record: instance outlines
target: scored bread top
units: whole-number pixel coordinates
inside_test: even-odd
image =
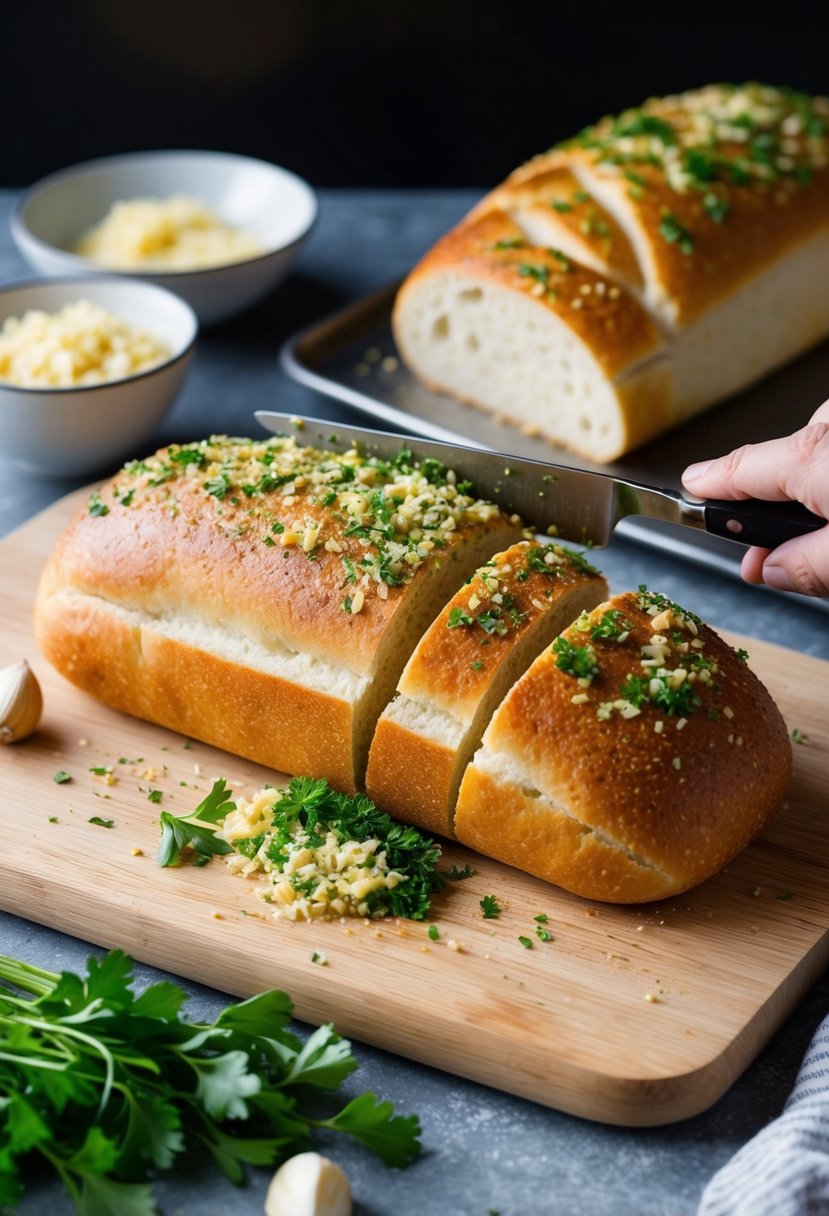
[[[424,636],[404,670],[397,687],[402,694],[444,709],[461,723],[471,724],[483,694],[488,690],[499,666],[514,653],[515,645],[565,589],[581,584],[594,585],[594,603],[607,589],[601,574],[578,552],[560,545],[523,541],[498,554],[476,572],[444,608]]]
[[[829,99],[752,83],[744,85],[714,85],[679,95],[653,99],[618,116],[605,118],[576,137],[520,167],[492,197],[494,206],[514,212],[528,192],[563,168],[574,175],[589,205],[602,209],[607,271],[632,246],[639,259],[649,305],[671,325],[684,325],[732,292],[796,244],[829,224]],[[614,252],[618,239],[609,219],[623,230],[621,254]]]
[[[527,243],[543,247],[554,247],[581,264],[608,275],[613,280],[637,289],[643,288],[642,273],[635,253],[624,231],[608,211],[599,205],[567,165],[554,163],[546,167],[540,166],[538,172],[524,182],[509,181],[486,196],[470,215],[477,216],[496,211],[509,213],[526,237]]]
[[[468,290],[474,291],[474,280],[491,281],[529,296],[564,321],[570,330],[581,339],[608,379],[612,380],[629,372],[639,364],[663,352],[664,343],[657,328],[643,307],[625,288],[592,269],[577,262],[556,247],[537,246],[526,240],[522,228],[503,211],[490,211],[471,218],[446,234],[414,269],[402,287],[394,312],[401,313],[408,290],[422,278],[443,271],[462,274]]]
[[[268,650],[289,647],[367,676],[373,672],[379,643],[402,603],[417,571],[448,560],[469,536],[491,535],[493,550],[520,531],[495,505],[474,498],[470,489],[436,461],[415,462],[405,449],[391,463],[352,452],[341,455],[299,446],[293,437],[257,441],[216,437],[189,445],[172,445],[146,460],[132,462],[91,497],[59,541],[43,576],[40,597],[69,590],[154,616],[184,616],[254,640]]]
[[[604,842],[646,869],[655,867],[671,878],[672,890],[686,889],[722,866],[759,831],[784,796],[791,770],[791,749],[785,725],[769,693],[746,665],[746,658],[691,614],[645,588],[616,597],[583,616],[546,650],[508,694],[483,737],[484,747],[510,763],[528,785]]]

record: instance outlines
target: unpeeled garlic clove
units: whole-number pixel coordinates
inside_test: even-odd
[[[352,1210],[350,1187],[346,1176],[339,1166],[327,1158],[315,1152],[306,1152],[292,1157],[277,1170],[269,1186],[265,1204],[265,1216],[351,1216]]]
[[[43,707],[42,692],[38,681],[25,659],[0,670],[0,743],[10,743],[24,738],[35,730],[41,718]]]

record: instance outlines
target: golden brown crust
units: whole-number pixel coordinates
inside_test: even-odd
[[[445,270],[459,273],[467,281],[489,281],[536,299],[540,307],[551,311],[583,342],[609,380],[631,371],[637,364],[661,352],[665,345],[648,313],[626,289],[567,257],[524,241],[520,227],[503,212],[495,211],[465,221],[442,238],[412,271],[397,298],[394,314],[401,316],[409,286],[416,285],[421,278]]]
[[[573,616],[597,603],[608,592],[605,580],[578,553],[560,545],[524,541],[495,556],[456,593],[423,636],[397,684],[402,699],[381,718],[372,742],[366,777],[367,793],[381,809],[416,826],[450,837],[454,835],[453,820],[460,779],[495,705],[536,654]],[[400,721],[401,704],[412,719]]]
[[[519,642],[545,612],[570,589],[583,586],[586,599],[598,602],[608,590],[604,578],[573,550],[560,545],[523,541],[494,556],[488,567],[478,571],[449,601],[421,640],[400,677],[399,691],[414,699],[424,699],[466,723],[471,722],[480,701],[501,665],[509,660]]]
[[[627,236],[612,215],[587,192],[569,166],[559,163],[544,163],[533,175],[525,174],[519,179],[512,178],[485,197],[472,211],[473,217],[497,210],[512,215],[533,214],[554,232],[558,227],[562,240],[549,240],[548,245],[565,244],[576,260],[603,267],[612,280],[640,290],[643,284],[641,269]]]
[[[636,172],[647,184],[646,189],[632,198],[626,180],[590,162],[586,183],[602,181],[603,188],[612,193],[620,209],[629,215],[631,225],[639,232],[652,262],[654,283],[669,306],[678,327],[684,326],[737,290],[794,247],[829,226],[829,169],[816,171],[809,182],[801,186],[789,181],[766,186],[731,185],[718,188],[717,195],[730,209],[725,219],[718,223],[705,211],[706,192],[698,190],[681,193],[672,189],[657,169],[641,165]],[[688,235],[688,241],[665,239],[660,230],[679,231]]]
[[[520,536],[520,527],[496,509],[459,494],[452,482],[403,471],[385,495],[382,471],[358,461],[344,482],[315,481],[317,466],[305,460],[285,474],[281,441],[207,441],[182,448],[175,446],[117,475],[89,500],[60,539],[42,574],[36,609],[37,638],[46,656],[74,683],[116,707],[185,732],[283,771],[326,777],[339,788],[353,789],[362,779],[371,732],[417,637],[442,603],[489,552]],[[364,496],[353,488],[366,476]],[[79,622],[90,622],[87,640]],[[133,643],[121,654],[124,637]]]
[[[548,648],[506,697],[484,737],[484,747],[514,764],[532,795],[522,795],[521,814],[529,816],[533,798],[542,826],[551,824],[547,800],[579,822],[579,831],[643,863],[641,884],[632,879],[606,885],[592,862],[582,869],[585,841],[560,870],[555,859],[544,876],[580,894],[627,903],[649,898],[654,867],[668,877],[672,892],[689,888],[720,868],[761,829],[783,798],[791,770],[791,750],[784,722],[767,691],[727,644],[706,626],[666,625],[689,649],[681,653],[669,637],[664,669],[674,672],[684,663],[695,675],[692,699],[673,698],[675,713],[646,697],[638,714],[620,691],[632,675],[646,686],[660,667],[642,668],[640,648],[654,644],[653,618],[634,594],[619,595],[590,614],[590,630],[609,609],[631,623],[625,640],[590,640],[590,631],[568,630],[564,636],[573,645],[592,645],[599,671],[586,686],[556,665],[560,657]],[[466,843],[490,839],[493,855],[508,861],[516,857],[514,832],[501,847],[502,827],[492,816],[492,801],[473,802],[467,782],[463,783],[456,821],[457,837]],[[514,811],[505,795],[503,815],[508,819]]]
[[[451,817],[447,811],[447,793],[454,785],[459,761],[457,750],[439,741],[407,729],[403,724],[384,716],[380,718],[372,742],[366,776],[366,791],[377,807],[398,819],[429,833],[452,837]]]
[[[73,683],[117,710],[151,721],[277,770],[295,773],[324,773],[334,787],[347,793],[355,793],[356,779],[351,745],[354,707],[346,701],[307,689],[274,676],[232,662],[113,617],[103,604],[84,598],[65,595],[38,599],[35,629],[43,655]]]

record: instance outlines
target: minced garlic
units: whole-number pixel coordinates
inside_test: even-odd
[[[20,318],[8,317],[0,331],[0,381],[26,388],[63,388],[93,385],[125,379],[156,366],[170,356],[169,347],[147,332],[135,329],[101,306],[80,298],[52,314],[39,310],[29,310]]]
[[[381,840],[375,836],[362,840],[344,839],[333,823],[323,832],[308,833],[298,818],[287,827],[276,824],[274,814],[280,796],[272,788],[264,788],[249,801],[239,799],[234,810],[225,818],[219,835],[235,849],[225,857],[232,873],[245,876],[260,875],[267,880],[258,893],[271,907],[274,917],[301,920],[342,917],[376,918],[387,915],[390,909],[380,893],[392,891],[408,877],[391,868]]]

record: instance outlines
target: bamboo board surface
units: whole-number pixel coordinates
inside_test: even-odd
[[[824,706],[829,664],[764,643],[748,641],[752,664],[806,742],[794,748],[795,774],[787,802],[761,837],[720,874],[693,891],[663,904],[624,908],[589,902],[456,846],[446,845],[445,862],[475,865],[475,877],[450,884],[432,905],[441,938],[432,943],[423,924],[395,921],[297,924],[272,919],[250,881],[232,876],[219,858],[203,868],[160,869],[155,865],[158,808],[147,799],[150,788],[162,791],[162,810],[190,813],[218,775],[227,778],[236,793],[250,793],[275,777],[271,771],[101,706],[68,684],[37,655],[31,634],[31,609],[39,571],[54,540],[85,492],[61,501],[0,543],[0,583],[3,608],[0,665],[28,657],[42,684],[46,707],[40,730],[25,742],[0,748],[0,907],[239,996],[278,986],[292,994],[298,1016],[314,1023],[332,1019],[343,1033],[423,1062],[588,1118],[630,1126],[661,1124],[694,1115],[712,1105],[757,1053],[829,961],[829,719]],[[495,894],[504,910],[498,920],[485,921],[477,904],[484,894]],[[553,941],[537,940],[534,918],[543,912]],[[112,766],[115,785],[91,773],[92,766]],[[93,815],[115,822],[111,830],[88,822]],[[72,781],[58,786],[52,776],[62,768]],[[313,952],[325,954],[326,966],[311,962]]]

